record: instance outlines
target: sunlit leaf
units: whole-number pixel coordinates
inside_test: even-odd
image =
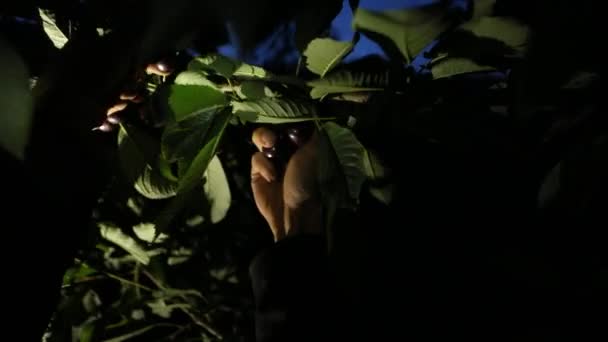
[[[123,249],[131,255],[134,259],[143,264],[146,265],[150,262],[150,256],[142,246],[136,241],[131,237],[122,232],[122,230],[118,227],[109,223],[98,223],[98,228],[99,226],[101,237],[115,244]]]
[[[312,88],[310,94],[311,98],[316,99],[320,99],[330,94],[359,92],[378,91],[382,90],[388,86],[388,72],[384,73],[353,72],[344,70],[332,73],[323,78],[308,82],[307,85]]]
[[[306,58],[306,65],[308,69],[314,73],[323,77],[330,71],[338,65],[346,55],[351,52],[354,46],[352,42],[342,42],[327,38],[317,38],[310,42],[303,54]]]
[[[210,219],[212,223],[216,223],[224,219],[231,205],[231,193],[227,178],[219,158],[215,156],[210,161],[204,176],[204,191],[210,205]]]
[[[55,14],[53,11],[39,8],[38,11],[40,17],[42,21],[42,25],[45,32],[53,44],[56,48],[61,49],[68,42],[68,38],[61,30],[57,25],[56,20]]]
[[[353,19],[353,25],[357,31],[372,32],[388,38],[403,55],[408,64],[427,46],[449,28],[453,25],[452,21],[447,15],[447,11],[443,5],[431,5],[425,7],[401,10],[390,10],[382,12],[376,12],[359,8],[356,12]]]
[[[176,122],[182,121],[194,115],[214,109],[224,107],[227,103],[226,95],[213,87],[200,85],[184,85],[176,84],[171,86],[169,101],[169,106]]]
[[[232,101],[233,112],[243,120],[248,121],[262,123],[278,123],[293,122],[313,120],[317,112],[314,104],[307,102],[280,98],[263,98],[263,99],[252,101]]]

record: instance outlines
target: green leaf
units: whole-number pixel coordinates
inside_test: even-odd
[[[147,306],[151,308],[152,312],[162,318],[167,319],[171,317],[173,310],[182,308],[185,309],[189,309],[191,305],[187,304],[166,304],[165,300],[161,299],[157,299],[157,300],[146,303]]]
[[[176,195],[177,191],[177,182],[169,180],[162,175],[158,169],[154,169],[148,165],[144,168],[140,177],[135,181],[134,186],[138,193],[149,199],[153,199],[157,200],[170,198]]]
[[[240,97],[251,100],[256,100],[261,99],[267,97],[274,97],[277,95],[263,83],[265,82],[257,81],[246,81],[242,83],[237,91],[237,93]]]
[[[360,92],[379,91],[388,86],[388,72],[384,73],[353,72],[344,70],[329,74],[326,77],[308,82],[307,85],[312,88],[310,94],[311,98],[316,99],[322,98],[330,94]]]
[[[386,205],[390,205],[393,199],[394,191],[394,187],[391,183],[386,185],[380,186],[371,186],[369,189],[370,194],[375,198],[382,203]]]
[[[227,105],[227,99],[225,94],[215,88],[209,86],[195,85],[185,85],[175,84],[171,86],[169,101],[169,106],[172,112],[175,121],[182,121],[193,115],[215,108],[221,108]]]
[[[82,305],[86,312],[90,314],[96,312],[101,305],[102,304],[101,300],[99,296],[93,289],[89,289],[84,295],[82,298]]]
[[[134,187],[139,193],[148,198],[153,199],[165,199],[175,195],[177,186],[177,182],[169,180],[161,175],[159,168],[150,166],[156,164],[155,161],[158,154],[158,143],[151,137],[144,132],[132,126],[123,125],[119,131],[118,138],[119,159],[123,169],[129,181],[134,183]]]
[[[306,58],[306,65],[308,69],[314,73],[323,77],[330,71],[338,65],[346,55],[351,52],[354,46],[352,42],[342,42],[327,38],[317,38],[310,42],[303,54]]]
[[[452,20],[448,18],[446,8],[442,5],[431,5],[429,6],[413,9],[399,10],[392,10],[381,12],[375,12],[359,8],[356,12],[353,19],[353,25],[356,30],[366,32],[371,32],[388,38],[403,55],[407,63],[411,63],[414,57],[418,55],[424,48],[437,38],[444,32],[452,26]]]
[[[204,191],[210,204],[210,220],[214,224],[224,219],[231,205],[231,193],[227,178],[219,158],[216,155],[209,163],[205,175]]]
[[[3,148],[19,159],[24,160],[26,147],[29,141],[31,122],[32,123],[34,102],[31,92],[28,78],[29,74],[25,63],[16,51],[0,37],[0,65],[2,65],[2,70],[0,78],[0,148]]]
[[[371,151],[367,150],[364,153],[363,164],[364,168],[364,172],[367,178],[373,181],[385,179],[388,176],[390,172],[388,169],[375,153]]]
[[[56,20],[55,14],[51,10],[43,9],[39,8],[38,10],[42,23],[43,29],[53,44],[56,48],[61,49],[68,42],[68,38],[61,30],[57,25]]]
[[[203,86],[210,87],[216,90],[219,90],[219,87],[213,82],[208,79],[205,73],[198,71],[187,70],[187,71],[182,72],[178,75],[174,81],[174,84],[181,85]]]
[[[189,165],[180,179],[177,196],[167,205],[159,215],[155,221],[155,225],[158,233],[167,231],[174,218],[189,202],[193,195],[193,190],[202,183],[202,178],[211,160],[215,155],[219,143],[223,135],[224,131],[230,120],[231,115],[228,111],[219,112],[213,121],[213,125],[209,128],[208,137],[203,147]]]
[[[469,59],[465,58],[446,58],[433,65],[430,69],[434,79],[445,78],[468,73],[488,71],[495,70],[495,67],[480,65],[473,61]]]
[[[333,189],[338,199],[337,207],[348,207],[354,202],[358,201],[362,185],[366,177],[366,173],[364,161],[366,153],[365,149],[357,139],[351,130],[340,126],[332,122],[323,123],[324,138],[321,145],[320,152],[320,162],[319,181],[322,188]]]
[[[188,66],[188,70],[211,70],[226,78],[234,77],[241,78],[253,78],[268,79],[272,77],[272,74],[260,67],[251,65],[217,54],[209,54],[209,55],[198,57],[192,60]]]
[[[89,276],[96,273],[98,271],[88,266],[86,263],[81,262],[74,266],[68,269],[65,273],[63,279],[63,284],[65,285]]]
[[[193,115],[182,121],[169,124],[166,128],[162,136],[161,143],[162,154],[164,159],[170,162],[182,160],[192,160],[198,152],[205,144],[207,140],[207,134],[215,118],[223,111],[219,108],[211,108]]]
[[[115,244],[123,249],[131,255],[134,259],[143,264],[146,265],[150,262],[150,257],[146,251],[131,237],[123,233],[121,229],[113,224],[107,223],[98,223],[98,228],[99,226],[101,237]]]
[[[245,101],[241,102],[237,101],[232,101],[233,112],[243,120],[252,122],[265,123],[282,123],[314,120],[317,113],[316,108],[313,103],[282,98],[264,98],[256,101]]]
[[[167,235],[162,233],[158,234],[156,233],[156,229],[154,223],[141,223],[133,227],[133,230],[136,236],[141,240],[145,241],[149,243],[161,243],[165,241],[168,237]]]
[[[502,43],[506,46],[517,51],[522,52],[525,50],[528,42],[530,31],[528,27],[515,19],[508,17],[494,17],[486,16],[463,24],[456,32],[467,32],[472,34],[476,37],[481,38],[491,39]]]
[[[79,341],[82,342],[91,342],[95,341],[95,336],[97,325],[98,322],[94,321],[89,322],[85,323],[81,326],[79,333]]]

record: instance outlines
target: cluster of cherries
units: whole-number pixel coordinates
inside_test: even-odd
[[[144,97],[136,92],[129,92],[120,94],[120,101],[115,104],[107,110],[106,117],[102,123],[93,129],[93,131],[110,132],[114,130],[116,126],[122,122],[128,116],[125,112],[125,110],[130,103],[139,104],[144,101]],[[146,68],[145,73],[148,75],[156,75],[164,77],[170,75],[174,70],[165,62],[157,62],[159,63],[149,64]],[[137,76],[136,86],[141,85],[146,79],[146,77],[141,77]]]

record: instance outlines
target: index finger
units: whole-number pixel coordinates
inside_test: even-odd
[[[264,148],[270,148],[274,146],[276,142],[277,138],[276,134],[270,129],[266,127],[259,127],[253,132],[252,137],[252,141],[259,151],[263,151]]]

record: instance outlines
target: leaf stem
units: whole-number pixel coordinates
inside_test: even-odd
[[[155,291],[153,289],[148,287],[132,281],[113,274],[105,271],[101,272],[110,278],[117,280],[122,283],[123,283],[151,292]]]

